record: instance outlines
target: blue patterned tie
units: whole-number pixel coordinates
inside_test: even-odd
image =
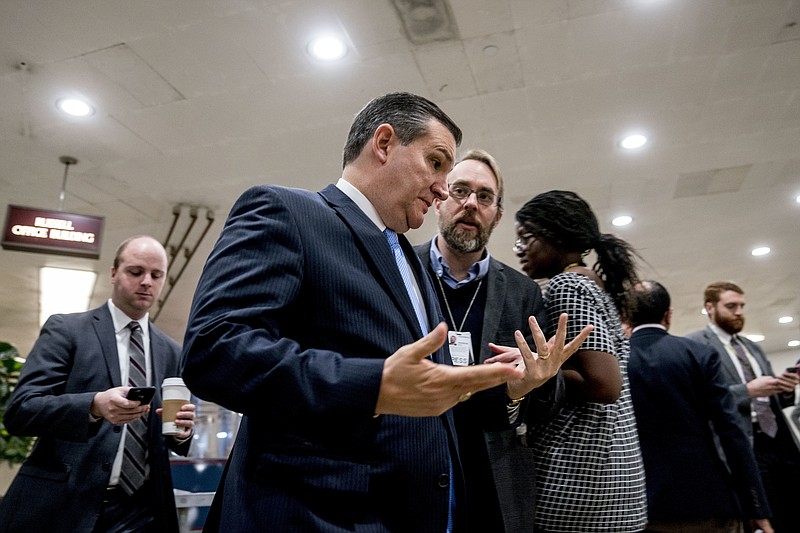
[[[145,419],[141,417],[129,423],[125,439],[124,454],[120,474],[119,484],[129,496],[141,487],[145,480],[148,472],[147,455],[147,424]],[[147,386],[145,354],[142,329],[138,321],[132,321],[126,326],[130,329],[129,360],[129,371],[128,386],[137,387]]]
[[[386,228],[384,234],[392,250],[394,257],[413,307],[423,335],[428,333],[427,323],[423,309],[412,284],[410,267],[399,243],[398,236],[393,230]]]

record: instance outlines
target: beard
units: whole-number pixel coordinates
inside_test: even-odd
[[[471,217],[462,217],[458,219],[446,220],[440,217],[440,233],[449,247],[455,251],[462,253],[472,253],[483,249],[487,244],[493,228],[490,226],[483,226],[477,221]],[[476,231],[469,231],[456,226],[460,222],[472,222]]]
[[[743,317],[722,317],[718,315],[714,318],[717,326],[727,333],[732,335],[740,332],[743,328],[745,321]]]

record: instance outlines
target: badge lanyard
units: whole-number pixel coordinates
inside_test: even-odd
[[[449,349],[453,366],[466,366],[474,363],[475,358],[473,352],[471,333],[462,331],[468,315],[481,288],[482,280],[481,278],[469,304],[459,327],[454,331],[449,331],[448,333],[450,340]],[[454,317],[447,298],[441,279],[437,275],[437,280],[439,284],[444,302],[449,315],[450,321],[453,327],[456,328]]]
[[[483,279],[481,279],[472,298],[470,302],[463,318],[460,326],[455,330],[460,333],[463,328],[469,313],[481,287]],[[437,280],[439,284],[442,294],[443,299],[449,315],[453,327],[456,327],[455,322],[446,294],[444,290],[443,285],[439,276],[437,276]]]

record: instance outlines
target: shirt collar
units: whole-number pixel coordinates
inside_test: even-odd
[[[637,326],[633,328],[631,333],[634,333],[642,329],[649,328],[658,328],[663,330],[666,331],[666,327],[664,325],[656,323],[651,323],[647,324],[642,324]]]
[[[387,226],[382,220],[375,207],[363,193],[343,178],[340,178],[335,186],[339,189],[355,203],[379,229],[382,233]]]
[[[115,332],[118,333],[127,327],[130,322],[134,320],[126,315],[125,313],[114,305],[110,298],[108,301],[108,306],[111,314]],[[135,321],[139,323],[142,328],[143,335],[147,335],[149,331],[149,313],[147,313],[140,319]]]
[[[723,330],[713,323],[709,323],[708,327],[713,331],[724,344],[730,344],[731,340],[733,336]]]
[[[463,280],[456,280],[450,273],[450,269],[445,258],[438,249],[437,240],[438,235],[433,237],[430,248],[430,261],[436,275],[447,284],[450,288],[458,288],[472,282],[483,278],[488,274],[490,259],[490,255],[488,250],[484,250],[484,257],[480,260],[474,263],[468,270],[468,277]]]

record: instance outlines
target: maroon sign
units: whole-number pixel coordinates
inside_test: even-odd
[[[2,242],[3,249],[83,257],[94,259],[98,259],[100,254],[104,218],[63,212],[9,205],[6,220]]]

